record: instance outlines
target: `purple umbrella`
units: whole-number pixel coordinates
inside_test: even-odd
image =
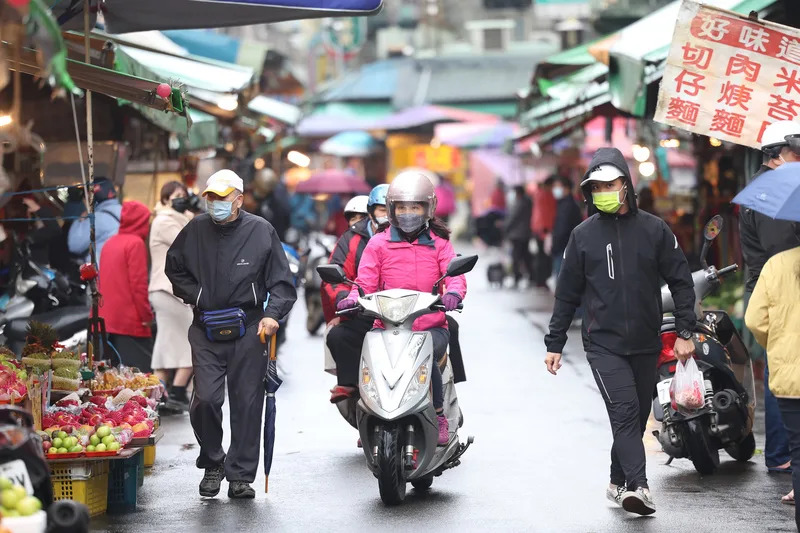
[[[368,194],[371,190],[368,184],[361,178],[342,170],[324,170],[313,174],[308,180],[301,182],[297,185],[296,192],[308,194]]]

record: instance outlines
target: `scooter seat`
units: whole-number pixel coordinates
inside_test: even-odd
[[[11,341],[21,342],[26,340],[28,325],[31,320],[49,324],[57,331],[61,340],[68,338],[80,331],[87,328],[90,308],[85,306],[66,306],[35,315],[25,318],[16,319],[9,322],[4,331],[5,336]]]

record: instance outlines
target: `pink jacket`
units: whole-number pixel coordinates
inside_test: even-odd
[[[372,237],[365,248],[358,269],[357,282],[367,294],[390,289],[404,289],[428,292],[432,290],[434,283],[443,276],[450,262],[456,255],[451,242],[432,234],[424,234],[417,240],[412,243],[402,240],[392,227]],[[438,327],[447,328],[446,316],[442,312],[423,316],[417,319],[413,326],[414,331],[422,331]],[[445,292],[457,293],[462,299],[466,296],[466,280],[464,276],[445,279]],[[358,290],[355,286],[348,297],[354,300],[358,299]],[[376,321],[375,327],[384,328],[380,321]]]

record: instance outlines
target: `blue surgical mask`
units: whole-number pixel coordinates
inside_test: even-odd
[[[565,197],[565,191],[563,188],[557,187],[559,188],[554,188],[552,189],[552,193],[555,199],[559,200]]]
[[[217,201],[211,202],[209,206],[209,215],[217,222],[223,222],[232,216],[233,202],[218,200]]]

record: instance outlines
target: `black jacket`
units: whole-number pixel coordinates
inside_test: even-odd
[[[556,214],[552,236],[552,257],[558,257],[562,256],[567,246],[571,233],[582,221],[582,213],[580,207],[571,194],[559,200],[556,209]]]
[[[533,206],[532,199],[525,193],[521,199],[517,198],[512,206],[510,213],[505,223],[506,237],[511,241],[529,241],[532,235],[531,228],[531,222]]]
[[[273,227],[261,217],[241,211],[238,219],[228,224],[218,226],[207,213],[194,218],[179,234],[168,251],[165,271],[173,286],[174,295],[201,311],[219,310],[237,307],[247,311],[261,310],[269,293],[269,302],[262,316],[280,320],[289,313],[297,297],[288,263],[281,243]]]
[[[742,208],[739,220],[742,251],[749,276],[746,281],[746,289],[752,292],[757,282],[763,267],[772,256],[787,250],[800,246],[800,237],[798,237],[798,226],[791,221],[777,220],[748,208]],[[758,172],[753,176],[753,180],[770,169],[767,165],[762,165]]]
[[[589,186],[584,188],[591,216],[572,232],[558,280],[553,314],[545,341],[548,352],[561,353],[566,342],[568,329],[579,304],[585,308],[583,322],[583,343],[586,351],[620,355],[653,354],[661,350],[660,329],[662,318],[660,281],[662,277],[667,281],[676,305],[675,317],[677,330],[693,329],[695,323],[693,282],[687,261],[672,232],[663,220],[637,209],[632,183],[626,161],[617,149],[601,148],[595,155],[588,170],[609,162],[620,169],[627,178],[628,191],[626,200],[629,210],[625,215],[610,215],[598,213],[591,201]]]

